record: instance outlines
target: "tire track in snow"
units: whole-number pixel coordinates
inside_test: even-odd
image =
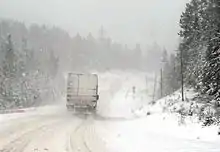
[[[23,134],[32,130],[35,128],[42,126],[46,123],[47,125],[49,120],[50,123],[52,123],[51,119],[52,120],[57,119],[57,116],[34,116],[28,117],[30,116],[20,119],[15,119],[8,121],[4,122],[1,124],[0,135],[0,148],[4,146],[6,144],[12,140],[17,138],[17,137],[22,135]]]
[[[76,127],[81,121],[80,121],[74,117],[69,118],[62,118],[64,119],[55,125],[47,127],[46,129],[36,135],[29,145],[26,147],[24,152],[33,152],[31,151],[41,152],[45,151],[52,152],[61,152],[70,151],[68,145],[68,140],[70,135],[70,131]]]
[[[81,124],[71,133],[69,143],[70,143],[70,147],[68,151],[69,152],[105,152],[106,150],[104,143],[105,142],[102,142],[95,130],[95,127],[93,123],[95,119],[94,118],[94,117],[90,115],[91,116],[86,116],[85,120],[83,120]]]
[[[69,152],[79,152],[77,151],[86,152],[91,152],[87,146],[85,145],[83,137],[84,135],[84,128],[86,124],[87,118],[87,117],[88,116],[84,115],[85,117],[83,121],[71,132],[69,138],[69,142],[67,150]]]
[[[2,152],[20,152],[24,151],[25,147],[30,143],[31,139],[31,137],[35,134],[37,134],[43,127],[39,128],[35,129],[37,130],[30,131],[26,133],[14,140],[9,143],[5,146],[4,146],[2,150],[0,150]]]
[[[84,133],[84,144],[87,148],[88,150],[89,148],[89,152],[107,152],[108,150],[105,143],[98,134],[96,130],[96,128],[93,123],[92,125],[88,126],[86,126]]]
[[[41,132],[45,130],[45,129],[58,123],[60,123],[60,121],[56,121],[48,124],[41,125],[41,126],[34,129],[26,132],[21,135],[15,139],[14,139],[5,145],[3,147],[0,151],[1,152],[23,152],[24,150],[27,146],[34,138],[36,136]]]

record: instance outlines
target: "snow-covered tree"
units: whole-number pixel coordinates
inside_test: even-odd
[[[220,77],[219,73],[220,69],[220,62],[219,58],[220,54],[220,46],[219,48],[220,40],[220,1],[216,0],[191,0],[186,6],[185,10],[182,14],[180,21],[181,30],[179,34],[182,38],[182,41],[179,48],[179,52],[183,52],[184,70],[185,83],[194,87],[204,93],[207,93],[215,98],[215,99],[220,100]],[[181,53],[177,53],[177,55]]]

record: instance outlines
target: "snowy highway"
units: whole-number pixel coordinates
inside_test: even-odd
[[[0,0],[0,152],[220,152],[220,0]]]
[[[41,107],[28,109],[22,113],[0,114],[0,152],[123,152],[184,152],[220,152],[220,137],[217,135],[216,128],[212,127],[203,128],[198,124],[190,124],[183,126],[178,126],[177,116],[158,112],[153,113],[147,117],[146,113],[148,108],[143,107],[143,102],[149,98],[144,96],[141,90],[146,86],[142,81],[145,77],[124,77],[118,73],[118,75],[106,74],[100,78],[100,84],[105,84],[100,86],[100,103],[96,115],[76,115],[66,110],[64,101],[58,103],[54,105],[49,105]],[[134,84],[138,88],[136,94],[132,93],[131,89]]]
[[[3,122],[0,131],[0,142],[1,152],[46,152],[44,151],[53,152],[117,152],[121,151],[132,152],[142,152],[146,151],[157,152],[181,152],[185,151],[190,152],[219,152],[220,148],[219,143],[220,140],[209,141],[192,137],[188,138],[183,136],[184,133],[190,135],[186,128],[177,128],[172,122],[168,123],[171,120],[164,121],[160,120],[160,115],[150,116],[148,118],[130,119],[126,119],[108,118],[104,119],[94,115],[74,115],[63,110],[60,106],[45,107],[44,111],[44,114],[39,115],[35,115],[36,111],[29,112],[28,116],[23,116],[23,114],[12,114],[18,117],[8,120],[3,120]],[[156,122],[151,119],[159,119]],[[160,131],[160,125],[164,127]],[[179,132],[179,135],[174,133]]]
[[[5,120],[3,125],[1,126],[0,135],[0,146],[2,152],[23,152],[50,151],[55,152],[53,151],[61,152],[65,151],[69,152],[76,151],[81,151],[90,152],[92,148],[96,147],[94,143],[100,144],[98,136],[95,132],[94,120],[93,116],[86,115],[76,116],[71,113],[66,112],[58,106],[55,111],[51,110],[50,106],[41,111],[48,110],[46,113],[40,115],[35,115],[36,111],[31,112],[26,116],[21,116],[24,114],[12,114],[18,117],[9,120]],[[93,146],[92,146],[88,143],[93,143]],[[98,149],[103,151],[103,149]],[[55,107],[54,105],[52,109]]]

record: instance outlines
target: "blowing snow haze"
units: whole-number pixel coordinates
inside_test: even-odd
[[[0,152],[184,152],[220,152],[220,39],[220,0],[0,0]]]
[[[94,36],[98,36],[98,31],[102,25],[106,31],[106,35],[118,42],[133,46],[137,43],[139,43],[144,47],[153,43],[156,42],[160,45],[165,47],[170,50],[176,48],[178,39],[177,33],[179,30],[179,21],[180,15],[185,6],[186,0],[15,0],[0,0],[0,18],[11,18],[28,23],[34,23],[51,25],[55,25],[61,27],[74,35],[78,32],[82,35],[88,35],[89,32],[92,32]]]

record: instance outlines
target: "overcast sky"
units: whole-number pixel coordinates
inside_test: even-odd
[[[125,44],[126,43],[130,46],[140,42],[143,47],[156,41],[160,45],[164,46],[170,50],[175,49],[178,39],[177,33],[179,30],[179,21],[181,13],[184,9],[185,5],[188,0],[0,0],[0,17],[7,18],[11,18],[28,23],[35,23],[53,25],[59,26],[66,30],[68,30],[72,35],[78,32],[82,35],[87,35],[90,31],[96,37],[102,24],[105,29],[108,36],[117,41]]]

